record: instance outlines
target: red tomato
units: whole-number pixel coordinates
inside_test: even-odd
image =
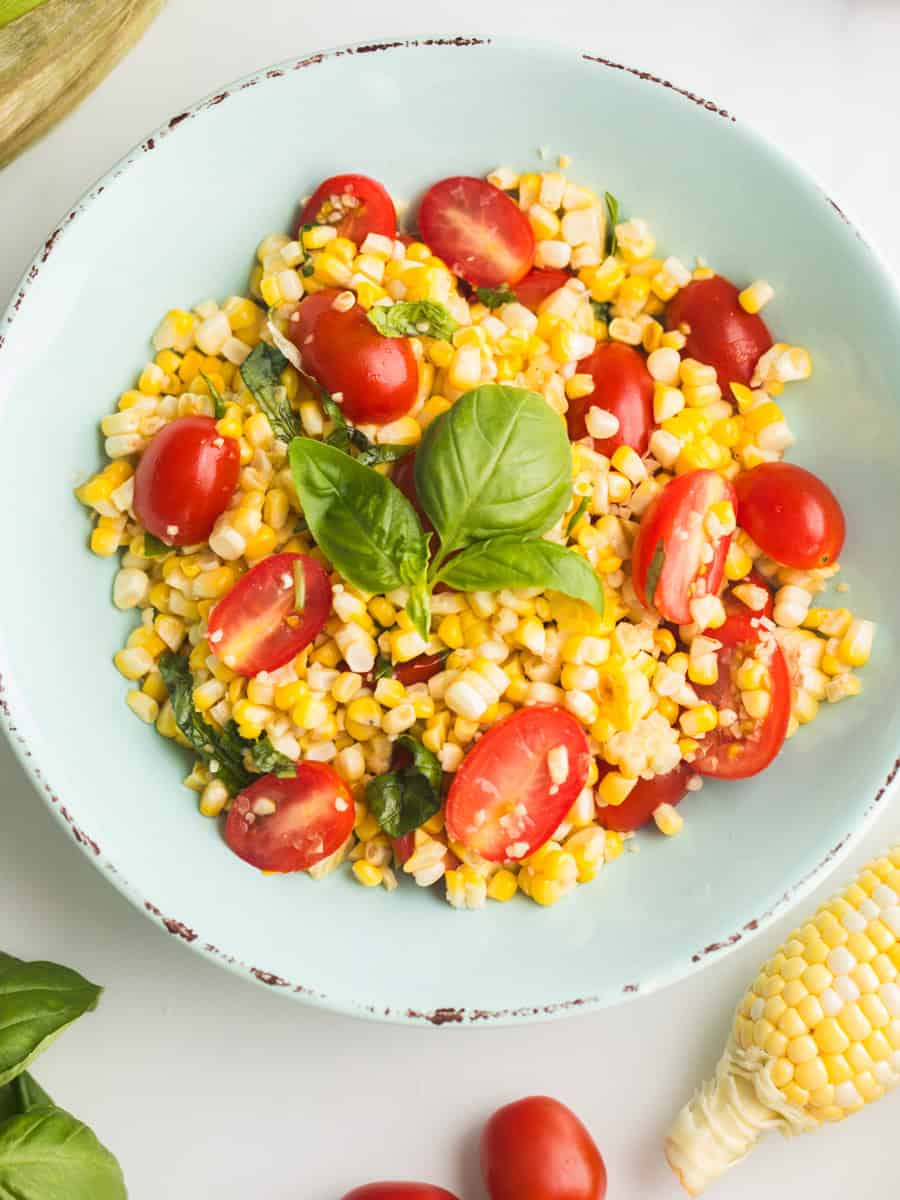
[[[445,1189],[428,1184],[401,1182],[372,1183],[356,1188],[345,1194],[342,1200],[459,1200],[456,1196]]]
[[[231,850],[240,858],[261,870],[284,873],[307,869],[333,853],[347,840],[353,829],[355,809],[352,796],[347,786],[331,767],[315,761],[297,762],[295,778],[285,778],[266,774],[236,796],[226,819],[225,839]],[[275,805],[275,812],[266,811],[271,807],[265,801]]]
[[[413,659],[399,665],[393,670],[394,677],[407,687],[417,683],[425,682],[433,676],[443,670],[445,658],[443,654],[423,654]]]
[[[639,828],[652,820],[653,813],[658,806],[665,803],[677,805],[687,792],[687,784],[694,772],[690,765],[683,762],[672,771],[648,780],[640,778],[622,805],[601,807],[598,818],[605,828],[622,832],[628,832]],[[613,768],[606,764],[600,763],[600,779]]]
[[[504,283],[515,285],[524,277],[533,263],[535,243],[529,220],[513,200],[498,188],[479,178],[460,176],[445,179],[433,185],[423,197],[419,211],[419,224],[422,235],[434,254],[442,258],[453,271],[474,286],[497,287]]]
[[[381,184],[364,175],[344,174],[328,178],[320,184],[303,208],[298,227],[308,223],[335,225],[339,236],[347,238],[360,245],[370,232],[392,238],[396,235],[396,211],[390,196]]]
[[[726,612],[739,614],[744,616],[751,615],[772,618],[774,607],[774,596],[769,582],[754,566],[745,578],[730,585],[722,597]],[[764,590],[766,595],[764,606],[758,610],[752,610],[740,599],[733,594],[733,589],[741,584],[749,584]],[[715,637],[714,630],[710,635]]]
[[[735,481],[738,503],[738,522],[763,551],[780,564],[803,570],[826,566],[836,562],[843,547],[845,535],[845,518],[838,500],[821,479],[803,468],[784,462],[763,463],[742,474]]]
[[[139,461],[134,480],[134,512],[144,527],[167,545],[189,545],[207,540],[216,520],[226,508],[237,483],[240,467],[240,450],[236,439],[219,435],[212,417],[186,416],[167,423],[153,438]]]
[[[481,1162],[482,1174],[491,1200],[605,1200],[607,1179],[604,1161],[588,1130],[570,1109],[554,1099],[544,1096],[532,1096],[498,1109],[487,1122],[481,1135]]]
[[[537,706],[517,710],[489,729],[468,754],[455,775],[446,803],[445,819],[448,835],[491,861],[520,860],[549,840],[586,783],[591,758],[587,738],[577,720],[562,708]],[[558,747],[565,748],[568,758],[568,775],[562,783],[553,785],[548,765],[548,752]]]
[[[263,559],[242,576],[212,609],[208,622],[208,638],[211,649],[224,664],[241,675],[252,676],[262,671],[274,671],[287,663],[315,638],[324,626],[331,608],[332,590],[326,571],[320,562],[303,554],[283,553]],[[297,611],[295,574],[298,563],[302,566],[305,583],[305,596],[302,611]]]
[[[303,301],[289,323],[289,334],[300,353],[304,369],[332,394],[341,397],[339,402],[346,417],[356,423],[387,423],[406,413],[415,401],[418,385],[418,370],[409,339],[382,336],[366,317],[365,310],[356,304],[347,311],[340,311],[332,305],[339,291],[329,289],[313,294]]]
[[[785,657],[771,633],[760,626],[759,619],[746,615],[731,614],[721,628],[708,631],[708,635],[723,644],[718,653],[718,681],[711,685],[695,685],[698,695],[720,709],[730,709],[738,713],[738,721],[726,728],[719,727],[704,738],[693,762],[693,769],[704,775],[730,779],[744,778],[757,774],[770,764],[784,743],[791,711],[791,681]],[[755,652],[761,642],[766,652],[771,682],[770,703],[767,715],[759,720],[751,719],[742,707],[735,676],[742,661]]]
[[[572,276],[569,272],[561,269],[544,269],[534,268],[513,288],[517,301],[526,307],[536,310],[545,299],[565,285]]]
[[[619,445],[629,445],[642,455],[646,452],[653,424],[653,382],[643,356],[632,347],[617,342],[601,342],[592,354],[578,363],[577,371],[593,376],[595,391],[589,395],[570,400],[566,417],[570,439],[574,441],[589,436],[586,424],[587,411],[592,407],[602,408],[619,418],[619,431],[608,439],[592,439],[595,451],[610,456]]]
[[[730,399],[728,388],[731,381],[748,385],[757,361],[773,344],[768,328],[760,316],[747,313],[740,305],[738,287],[719,275],[709,279],[694,281],[676,295],[669,305],[666,319],[668,328],[690,327],[683,355],[713,366],[726,399]]]
[[[411,832],[399,838],[392,839],[392,845],[393,851],[399,864],[402,865],[410,858],[415,848],[415,841],[414,832]]]
[[[704,595],[717,593],[722,580],[724,564],[732,534],[711,538],[706,529],[706,517],[713,504],[726,501],[737,507],[734,490],[730,483],[712,470],[697,470],[674,478],[652,502],[643,515],[632,552],[632,575],[636,594],[646,607],[654,606],[665,619],[680,625],[691,623],[690,601]],[[704,562],[711,546],[712,558]]]

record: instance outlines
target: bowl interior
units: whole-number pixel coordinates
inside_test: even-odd
[[[900,518],[900,411],[890,383],[900,377],[897,294],[877,259],[816,186],[742,125],[665,86],[568,51],[520,44],[412,44],[332,55],[262,73],[175,120],[116,168],[38,259],[22,296],[1,327],[0,380],[5,434],[0,509],[6,512],[5,585],[0,591],[0,667],[8,713],[27,765],[95,846],[86,848],[117,884],[194,944],[340,1010],[402,1019],[435,1015],[530,1017],[562,1011],[571,1003],[604,1005],[677,978],[756,927],[862,828],[895,760],[900,712],[885,701],[897,675],[898,562],[884,552],[884,533]],[[149,338],[164,311],[243,290],[254,247],[265,233],[286,228],[298,199],[322,177],[348,169],[373,174],[411,204],[425,184],[449,173],[480,174],[500,163],[539,170],[564,152],[572,156],[571,177],[618,195],[623,213],[648,218],[664,250],[692,263],[696,254],[739,281],[764,276],[777,288],[766,318],[784,340],[810,347],[816,367],[810,383],[787,390],[783,403],[799,441],[790,457],[825,476],[845,504],[850,529],[842,578],[852,587],[844,602],[881,623],[861,698],[830,709],[789,743],[775,766],[760,779],[730,786],[709,785],[685,801],[686,829],[676,840],[641,835],[638,850],[549,911],[521,901],[465,915],[409,885],[392,895],[362,890],[343,872],[318,885],[305,877],[262,878],[224,850],[217,823],[199,818],[193,797],[180,786],[189,760],[131,716],[111,658],[133,621],[110,605],[114,563],[95,559],[86,548],[88,521],[71,491],[101,460],[96,424],[150,354]]]

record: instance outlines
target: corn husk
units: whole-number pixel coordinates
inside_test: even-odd
[[[51,128],[89,94],[139,38],[166,0],[48,0],[0,29],[0,168]]]

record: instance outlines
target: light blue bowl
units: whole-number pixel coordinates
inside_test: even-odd
[[[714,105],[639,72],[568,50],[464,39],[347,48],[264,71],[179,114],[125,158],[66,216],[36,258],[0,327],[4,465],[0,478],[0,510],[5,514],[0,619],[2,701],[8,733],[38,790],[111,882],[183,941],[280,992],[351,1014],[403,1021],[528,1021],[611,1004],[678,979],[759,930],[833,867],[884,804],[900,742],[897,704],[900,569],[891,547],[900,519],[900,411],[894,394],[900,374],[899,296],[881,263],[820,189],[783,156]],[[109,597],[115,564],[94,558],[86,548],[88,522],[71,489],[100,463],[97,423],[148,357],[148,338],[165,310],[243,290],[253,248],[266,232],[287,228],[298,197],[327,175],[349,169],[373,174],[410,201],[428,183],[449,173],[482,173],[500,163],[538,170],[562,151],[572,156],[572,177],[617,194],[624,213],[647,217],[665,249],[689,262],[698,254],[737,280],[766,277],[777,290],[766,318],[786,340],[812,348],[816,374],[783,399],[799,443],[791,457],[823,474],[843,501],[850,525],[844,572],[852,608],[881,622],[862,697],[828,711],[798,735],[764,777],[738,785],[710,785],[684,802],[685,833],[673,840],[642,834],[638,849],[551,910],[521,901],[464,914],[410,885],[393,894],[363,891],[343,872],[319,884],[303,876],[263,878],[225,850],[217,823],[202,819],[181,783],[187,758],[130,715],[112,658],[133,620],[113,610]]]

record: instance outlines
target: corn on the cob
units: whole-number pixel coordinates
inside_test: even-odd
[[[699,1195],[708,1184],[748,1154],[761,1134],[772,1127],[787,1135],[813,1130],[825,1123],[842,1120],[885,1094],[900,1078],[900,852],[900,845],[872,862],[843,893],[822,905],[812,919],[797,929],[761,971],[738,1007],[730,1037],[713,1079],[704,1083],[670,1128],[665,1147],[667,1159],[690,1196]]]

